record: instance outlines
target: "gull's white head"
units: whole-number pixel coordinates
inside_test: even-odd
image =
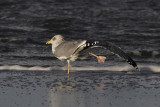
[[[53,36],[51,40],[46,42],[46,44],[51,44],[55,46],[53,47],[57,46],[64,41],[64,37],[61,35],[57,35]]]
[[[56,47],[61,44],[64,40],[64,37],[61,35],[56,35],[54,36],[53,36],[51,40],[46,42],[47,46],[48,44],[52,44],[52,50],[54,54],[54,52]]]

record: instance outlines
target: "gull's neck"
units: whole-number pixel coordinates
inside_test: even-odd
[[[64,40],[60,40],[62,41],[58,41],[53,44],[52,45],[52,52],[54,53],[55,52],[55,48],[61,44]]]

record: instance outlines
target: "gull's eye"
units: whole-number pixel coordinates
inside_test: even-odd
[[[56,38],[54,37],[52,38],[53,42]]]

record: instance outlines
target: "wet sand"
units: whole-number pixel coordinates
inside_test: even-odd
[[[159,98],[160,100],[160,73],[150,73],[132,74],[125,72],[100,71],[80,71],[70,73],[70,79],[71,80],[67,81],[67,72],[63,71],[0,71],[0,106],[3,107],[159,107],[160,105]]]

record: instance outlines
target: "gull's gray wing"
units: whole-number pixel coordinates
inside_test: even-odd
[[[57,57],[63,57],[70,58],[71,56],[72,54],[73,56],[73,52],[74,54],[76,50],[80,48],[79,47],[83,46],[86,42],[85,40],[81,40],[77,41],[65,41],[59,45],[55,48],[55,53],[53,54]]]
[[[138,70],[139,70],[137,65],[135,61],[128,55],[122,50],[120,50],[122,49],[116,46],[111,43],[107,42],[105,45],[105,49],[106,48],[110,51],[114,53],[116,55],[120,56],[120,57],[125,59],[127,62]]]

